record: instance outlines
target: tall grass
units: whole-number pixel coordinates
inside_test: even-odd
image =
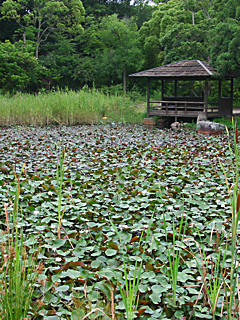
[[[233,145],[229,141],[229,149],[230,157],[233,169],[233,178],[231,186],[228,181],[228,173],[222,163],[221,164],[222,169],[224,174],[230,201],[232,215],[231,219],[232,225],[231,230],[229,235],[230,243],[231,260],[230,273],[229,277],[224,279],[224,284],[227,312],[228,316],[228,320],[235,319],[235,315],[238,314],[238,319],[240,319],[239,300],[239,265],[238,258],[239,260],[238,249],[238,230],[240,219],[240,192],[239,188],[240,182],[240,163],[239,140],[239,135],[237,125],[235,121],[233,121],[233,129],[234,135]]]
[[[99,123],[103,120],[108,121],[136,123],[142,121],[142,114],[137,113],[135,109],[134,104],[129,98],[125,96],[107,95],[95,90],[86,89],[77,92],[73,91],[59,91],[46,94],[33,95],[27,94],[19,94],[12,96],[6,96],[0,95],[0,125],[38,125],[61,124],[66,125],[89,124]]]
[[[198,242],[193,239],[191,239],[197,245],[200,255],[197,257],[193,252],[187,251],[194,257],[195,257],[202,280],[202,287],[199,294],[199,297],[202,291],[211,310],[213,320],[220,316],[221,319],[232,320],[240,320],[240,299],[239,276],[239,258],[238,249],[240,213],[240,192],[239,188],[240,184],[240,162],[239,141],[239,137],[237,125],[235,121],[232,122],[233,132],[233,143],[227,128],[226,127],[229,138],[229,148],[230,160],[232,167],[232,174],[231,178],[228,171],[221,161],[220,164],[224,175],[231,208],[231,227],[226,236],[227,241],[223,250],[219,250],[219,243],[216,247],[216,251],[214,255],[207,255],[205,249]],[[219,233],[217,237],[219,238]],[[197,305],[198,298],[196,302]]]
[[[65,152],[65,148],[61,146],[61,145],[60,141],[57,145],[57,154],[58,152],[57,167],[56,177],[57,183],[56,189],[57,193],[58,211],[58,239],[62,238],[61,237],[61,227],[63,216],[64,216],[65,208],[62,211],[62,205],[63,189],[64,169]]]
[[[153,223],[153,214],[148,225],[146,232],[142,231],[141,236],[140,234],[138,242],[139,248],[143,243],[143,250],[139,260],[136,260],[133,270],[133,276],[129,272],[129,267],[126,262],[126,258],[124,255],[122,256],[123,266],[124,271],[122,277],[120,274],[119,278],[116,274],[117,285],[120,291],[121,296],[123,301],[126,313],[126,320],[133,320],[136,316],[137,309],[139,300],[139,289],[142,273],[144,269],[143,266],[144,259],[144,255],[148,242],[150,235],[151,227]],[[124,247],[122,240],[121,235],[119,231],[110,219],[110,222],[118,237],[122,247]],[[145,239],[144,237],[145,234]]]
[[[0,320],[25,320],[30,319],[32,299],[34,291],[34,283],[36,282],[39,270],[37,266],[37,251],[30,252],[24,243],[25,239],[23,232],[18,226],[18,215],[20,187],[19,177],[17,177],[17,182],[13,209],[11,217],[9,215],[6,203],[4,207],[6,223],[6,230],[0,230]]]
[[[171,301],[174,308],[175,307],[177,306],[177,288],[178,276],[180,264],[181,252],[181,248],[183,244],[184,240],[184,237],[186,233],[187,223],[182,214],[178,229],[178,235],[176,228],[175,223],[173,218],[172,227],[172,247],[168,248],[167,252],[168,256],[169,268],[166,267],[166,273],[170,281],[171,286],[172,290],[172,297]],[[167,229],[166,220],[164,216],[164,222],[165,236],[167,242]]]
[[[36,280],[37,274],[36,254],[31,253],[29,254],[27,249],[24,244],[24,237],[22,232],[18,230],[16,225],[13,231],[6,243],[1,242],[0,247],[1,254],[0,265],[1,276],[0,287],[0,320],[19,320],[28,319],[29,311],[31,308],[32,298],[34,290],[34,284]],[[6,238],[6,234],[2,233],[0,238]]]

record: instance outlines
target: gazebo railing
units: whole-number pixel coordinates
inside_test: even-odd
[[[219,102],[215,101],[216,102],[208,102],[207,111],[209,113],[219,113],[220,109],[219,106]]]
[[[176,115],[189,117],[190,116],[197,116],[199,113],[204,111],[204,102],[198,101],[183,101],[163,100],[150,100],[149,103],[148,108],[148,112],[149,116],[154,115],[176,116]]]
[[[148,116],[164,116],[169,117],[167,116],[184,117],[196,117],[202,112],[206,112],[207,116],[211,118],[222,116],[232,116],[232,100],[228,98],[223,98],[218,101],[212,102],[208,102],[207,109],[205,111],[205,102],[203,101],[175,100],[171,99],[161,100],[150,100],[148,103]]]

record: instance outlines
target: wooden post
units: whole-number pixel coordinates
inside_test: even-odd
[[[164,80],[162,80],[161,92],[162,98],[161,96],[161,100],[164,100]]]
[[[151,79],[147,78],[147,115],[149,118],[150,106],[150,80]]]
[[[178,82],[176,79],[174,82],[174,96],[176,99],[177,95],[177,86]]]
[[[123,90],[126,95],[127,81],[126,68],[124,66],[123,75]]]
[[[233,116],[233,103],[234,89],[234,80],[232,77],[231,82],[231,88],[230,95],[231,93],[231,98],[230,109],[231,107],[230,111],[231,117]]]
[[[220,102],[221,96],[222,86],[222,82],[220,79],[218,82],[218,96]]]
[[[206,115],[207,118],[208,99],[209,84],[208,81],[209,80],[205,80],[204,96],[204,111]]]
[[[231,99],[233,100],[234,84],[233,79],[232,77],[231,82],[231,90],[230,88]]]

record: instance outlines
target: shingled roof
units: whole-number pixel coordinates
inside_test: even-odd
[[[217,71],[207,63],[199,60],[184,60],[178,62],[169,64],[155,68],[143,71],[129,75],[131,77],[141,77],[162,78],[166,78],[199,79],[214,78],[218,77]]]

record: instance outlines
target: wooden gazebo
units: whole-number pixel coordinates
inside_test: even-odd
[[[208,118],[220,117],[224,116],[231,117],[233,109],[233,75],[230,75],[222,80],[216,70],[207,63],[199,60],[185,60],[178,62],[169,64],[129,75],[131,77],[143,77],[147,79],[147,111],[148,117],[154,116],[169,117],[189,117],[196,118],[200,113],[204,112]],[[178,83],[186,80],[193,82],[199,81],[203,82],[201,95],[192,97],[188,96],[178,96]],[[157,79],[161,81],[161,100],[150,100],[150,82]],[[209,81],[212,80],[218,81],[218,101],[214,101],[209,102]],[[170,96],[166,96],[165,87],[167,81],[170,81],[174,83],[174,93]],[[222,81],[227,81],[229,81],[229,97],[222,97]]]

